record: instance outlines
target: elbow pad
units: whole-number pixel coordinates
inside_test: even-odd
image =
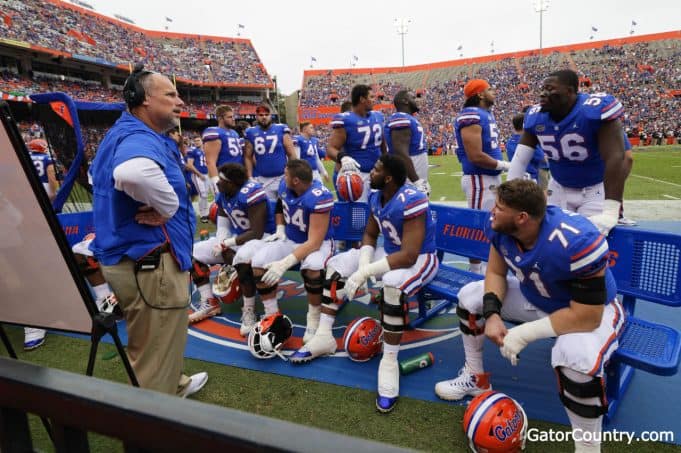
[[[509,171],[508,172],[507,180],[518,179],[523,179],[528,165],[534,154],[534,149],[526,145],[518,144],[516,148],[515,153],[511,162]]]
[[[607,293],[605,279],[606,278],[603,276],[586,279],[575,279],[570,282],[570,292],[572,300],[579,303],[589,305],[604,305],[606,302]]]

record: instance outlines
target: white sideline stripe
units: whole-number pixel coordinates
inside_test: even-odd
[[[434,175],[444,175],[447,173],[443,172],[435,172],[430,174]]]
[[[681,188],[681,184],[674,183],[654,178],[634,174],[630,174],[630,176],[631,176],[648,180],[652,181],[666,184]]]
[[[681,200],[681,198],[680,198],[666,194],[662,194],[662,196],[667,198],[677,200]]]

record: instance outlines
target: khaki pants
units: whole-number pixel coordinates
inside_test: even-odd
[[[141,291],[149,305],[142,299],[135,280],[134,261],[125,258],[114,266],[101,266],[104,276],[116,295],[126,319],[128,337],[127,354],[141,387],[169,394],[180,394],[191,380],[182,373],[183,367],[184,350],[186,345],[188,320],[187,305],[189,298],[188,286],[189,280],[189,272],[180,271],[171,253],[166,252],[161,255],[159,267],[151,271],[138,271],[137,278]]]

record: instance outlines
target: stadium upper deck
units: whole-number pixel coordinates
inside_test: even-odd
[[[508,138],[512,131],[510,123],[512,116],[537,100],[537,89],[542,79],[553,70],[560,68],[571,68],[579,73],[583,91],[604,91],[619,97],[626,109],[624,125],[630,135],[646,139],[657,135],[681,137],[681,31],[672,32],[549,48],[527,51],[404,67],[325,70],[308,70],[304,72],[298,116],[299,120],[325,124],[348,96],[353,84],[364,83],[373,86],[375,94],[384,100],[377,108],[391,113],[393,96],[399,89],[408,88],[423,96],[422,109],[419,115],[431,145],[447,148],[453,144],[452,119],[463,106],[462,88],[466,80],[473,78],[485,78],[498,89],[494,113],[502,129],[502,137]]]
[[[1,44],[40,51],[71,59],[128,70],[130,63],[144,61],[148,68],[176,76],[178,81],[197,85],[240,88],[272,88],[274,85],[249,39],[192,35],[145,30],[75,5],[58,0],[9,0],[4,2],[0,23]]]

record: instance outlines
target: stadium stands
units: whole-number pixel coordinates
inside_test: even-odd
[[[583,91],[593,92],[604,91],[617,96],[625,106],[624,127],[634,144],[663,144],[681,140],[681,71],[678,64],[667,64],[681,59],[681,32],[672,32],[610,41],[593,42],[544,50],[542,55],[532,51],[400,68],[386,68],[306,71],[300,96],[299,118],[317,123],[319,134],[323,139],[330,133],[324,125],[344,100],[348,100],[351,87],[359,82],[373,86],[375,95],[384,99],[376,108],[392,114],[391,102],[395,92],[408,87],[424,97],[419,118],[426,131],[430,148],[451,149],[454,145],[452,120],[463,104],[462,86],[469,78],[485,78],[497,88],[497,100],[493,111],[501,130],[501,136],[507,138],[512,134],[511,117],[525,106],[536,103],[539,84],[551,71],[560,68],[571,68],[579,73]]]
[[[148,31],[65,2],[54,0],[8,0],[5,5],[0,24],[0,32],[4,38],[20,46],[60,52],[76,59],[125,68],[135,62],[144,61],[148,68],[168,74],[173,74],[181,80],[210,85],[272,87],[272,82],[250,41],[246,39],[226,38]]]

